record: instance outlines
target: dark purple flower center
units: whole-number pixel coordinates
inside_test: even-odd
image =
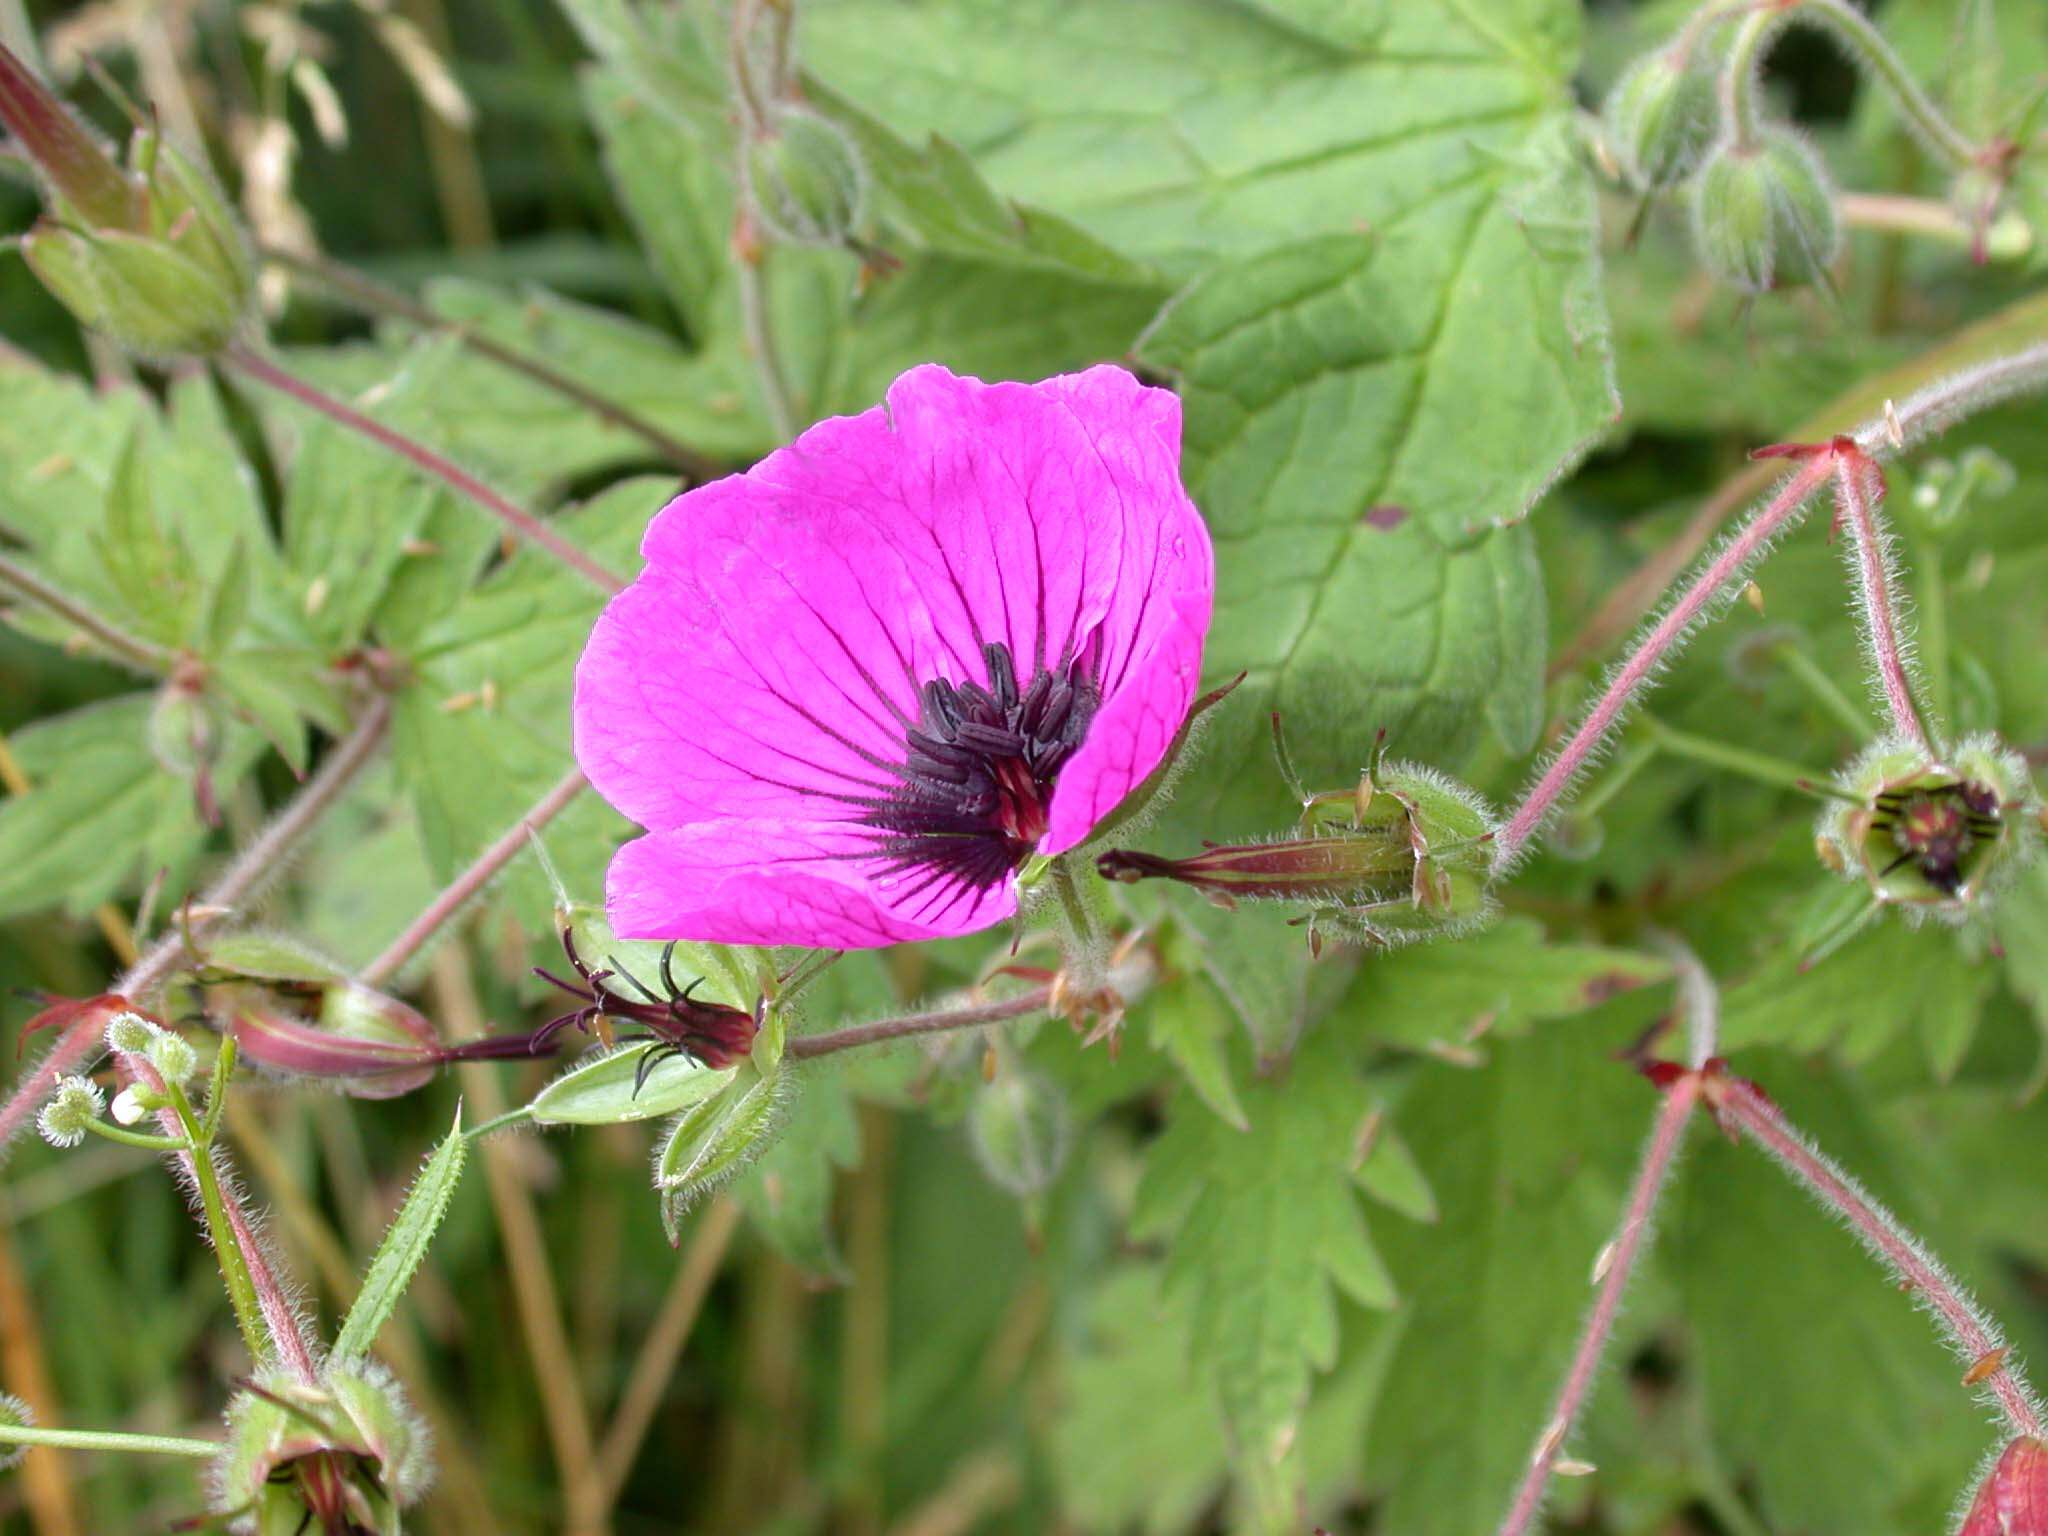
[[[891,872],[926,871],[935,884],[983,889],[997,884],[1027,859],[1047,832],[1051,794],[1059,770],[1079,747],[1101,699],[1098,687],[1081,661],[1041,670],[1021,692],[1008,646],[998,643],[983,646],[989,685],[934,680],[922,686],[919,724],[908,728],[902,786],[860,819],[885,835],[882,846]]]

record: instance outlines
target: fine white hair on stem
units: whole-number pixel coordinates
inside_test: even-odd
[[[1499,1530],[1499,1536],[1523,1536],[1534,1528],[1547,1487],[1571,1432],[1584,1407],[1612,1335],[1629,1278],[1652,1225],[1652,1219],[1701,1091],[1701,1077],[1689,1072],[1672,1084],[1660,1104],[1617,1230],[1594,1263],[1594,1281],[1598,1289],[1552,1409],[1538,1438],[1521,1482]]]
[[[1967,416],[2048,385],[2048,341],[1960,370],[1912,394],[1856,431],[1855,440],[1864,452],[1882,460],[1938,435]]]
[[[1849,569],[1852,598],[1870,667],[1870,690],[1900,736],[1920,748],[1932,747],[1917,701],[1926,691],[1918,676],[1909,612],[1899,579],[1896,538],[1883,512],[1884,488],[1881,469],[1860,453],[1842,457],[1836,468],[1835,487],[1839,517],[1847,532],[1843,553]]]
[[[1496,838],[1495,873],[1501,876],[1513,869],[1531,840],[1589,764],[1598,760],[1617,727],[1647,686],[1682,648],[1696,628],[1730,604],[1755,566],[1794,522],[1833,469],[1836,453],[1827,447],[1813,452],[1743,524],[1712,550],[1676,598],[1643,629],[1626,657],[1609,670],[1601,695],[1569,739],[1550,758]]]
[[[1722,1114],[1776,1161],[1824,1207],[1836,1216],[1936,1321],[1947,1345],[1967,1367],[1980,1400],[1996,1408],[2016,1434],[2041,1438],[2044,1424],[2043,1406],[2007,1352],[2003,1332],[1928,1249],[1853,1177],[1785,1118],[1780,1109],[1751,1084],[1735,1079],[1728,1080],[1720,1105]]]
[[[1718,988],[1693,950],[1679,936],[1660,930],[1651,930],[1650,937],[1653,945],[1673,963],[1679,1003],[1687,1031],[1686,1063],[1696,1072],[1718,1054],[1720,1003]]]

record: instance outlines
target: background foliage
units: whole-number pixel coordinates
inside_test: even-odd
[[[1632,772],[1516,883],[1502,923],[1459,944],[1311,961],[1284,917],[1142,901],[1171,965],[1110,1058],[1052,1023],[818,1064],[762,1161],[682,1226],[684,1253],[731,1242],[609,1524],[619,1532],[1334,1531],[1467,1534],[1496,1522],[1552,1391],[1651,1103],[1617,1055],[1672,1005],[1652,928],[1681,933],[1725,986],[1729,1052],[1933,1241],[2035,1351],[2048,1340],[2047,876],[2036,869],[1985,938],[1883,924],[1808,972],[1797,961],[1829,905],[1803,801],[1652,744],[1660,725],[1830,770],[1860,745],[1861,671],[1834,552],[1816,523],[1688,654],[1616,760]],[[1973,268],[1960,244],[1858,233],[1837,299],[1785,293],[1743,307],[1695,274],[1682,208],[1636,211],[1593,167],[1574,114],[1683,11],[1525,0],[803,0],[800,49],[809,99],[864,146],[896,270],[861,279],[852,254],[775,247],[765,277],[801,413],[863,409],[912,361],[1022,378],[1122,357],[1184,395],[1187,482],[1216,535],[1221,581],[1209,674],[1247,673],[1147,846],[1277,830],[1294,811],[1264,743],[1275,708],[1314,788],[1353,780],[1375,735],[1506,798],[1594,672],[1578,637],[1606,593],[1673,537],[1756,443],[1839,428],[1947,365],[1976,321],[2007,343],[2048,331],[2037,258]],[[264,918],[359,966],[566,770],[569,672],[599,598],[454,500],[324,423],[189,370],[136,387],[11,265],[0,271],[0,529],[20,559],[128,634],[202,656],[218,683],[220,828],[208,826],[186,765],[149,751],[152,686],[62,645],[66,627],[19,605],[0,634],[0,723],[29,788],[0,809],[0,980],[78,995],[116,969],[90,914],[162,877],[158,923],[347,722],[335,661],[371,652],[401,675],[390,754],[327,823]],[[602,386],[719,465],[742,465],[777,441],[745,341],[730,252],[732,129],[715,14],[703,3],[487,0],[283,8],[197,0],[169,7],[33,7],[55,67],[83,48],[199,129],[272,238],[301,218],[327,249]],[[1923,1322],[1758,1159],[1698,1137],[1584,1439],[1599,1473],[1571,1484],[1560,1515],[1597,1533],[1925,1532],[1941,1521],[1988,1441]],[[492,1144],[493,1177],[464,1183],[389,1350],[442,1435],[443,1475],[425,1530],[560,1529],[562,1411],[604,1424],[679,1273],[645,1180],[646,1134],[618,1127]],[[147,1155],[22,1148],[0,1184],[0,1372],[74,1422],[169,1429],[205,1421],[238,1365],[208,1259]],[[641,444],[442,338],[363,320],[299,283],[274,316],[292,365],[475,469],[620,571],[673,481]],[[330,1326],[403,1188],[466,1094],[472,1119],[531,1094],[545,1068],[472,1067],[384,1105],[282,1090],[240,1103],[232,1143]],[[2027,403],[1972,421],[1934,452],[1994,451],[2015,474],[1944,536],[1910,526],[1915,596],[1946,611],[1956,721],[2048,751],[2048,439]],[[530,858],[404,983],[444,1028],[532,1023],[548,1005],[526,968],[555,956],[549,885]],[[2035,89],[2048,65],[2041,8],[1888,0],[1881,21],[1964,118]],[[1785,46],[1768,81],[1852,190],[1941,195],[1914,139],[1825,47]],[[847,961],[805,1003],[812,1028],[879,1014],[974,978],[1007,937]],[[74,1457],[61,1466],[89,1530],[157,1530],[200,1506],[187,1470]],[[586,795],[545,834],[568,887],[590,897],[625,824]],[[533,1360],[509,1271],[545,1255],[565,1322],[572,1376]],[[1067,1146],[1053,1177],[1023,1182],[984,1130],[1023,1101]],[[248,132],[283,121],[302,153],[290,183],[265,184]],[[326,145],[299,59],[333,83],[349,136]],[[50,1514],[0,1482],[0,1530],[54,1531]],[[448,58],[446,81],[389,46],[390,14]],[[1801,683],[1801,664],[1836,684],[1850,718]],[[1893,473],[1900,503],[1934,453]]]

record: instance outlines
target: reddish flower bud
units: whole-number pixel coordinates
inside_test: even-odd
[[[0,118],[42,178],[48,195],[66,212],[92,227],[133,230],[140,227],[141,194],[100,143],[14,54],[0,45]]]
[[[1986,1476],[1958,1531],[1958,1536],[2048,1536],[2048,1446],[2038,1439],[2023,1437],[2010,1442]]]

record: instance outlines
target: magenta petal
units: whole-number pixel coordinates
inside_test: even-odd
[[[984,927],[1015,909],[1014,874],[1028,855],[1073,847],[1160,760],[1191,700],[1214,589],[1207,531],[1179,483],[1180,402],[1111,366],[1033,384],[986,384],[925,365],[896,380],[883,407],[820,423],[746,473],[690,490],[656,516],[643,543],[648,568],[601,616],[577,670],[577,759],[605,798],[656,834],[622,852],[612,880],[615,918],[638,934],[770,943],[878,944]]]
[[[1087,840],[1094,827],[1159,765],[1186,716],[1198,685],[1208,610],[1207,599],[1186,601],[1200,615],[1187,614],[1161,637],[1149,655],[1131,667],[1124,687],[1108,700],[1094,720],[1084,744],[1062,770],[1051,803],[1049,828],[1039,850],[1048,855],[1061,853]]]
[[[843,824],[719,821],[646,836],[623,845],[610,866],[606,902],[615,930],[623,938],[660,939],[683,936],[702,941],[766,945],[791,944],[850,949],[952,936],[990,926],[1016,912],[1015,886],[1008,882],[980,891],[945,890],[916,872],[879,879],[863,873],[864,837]]]

